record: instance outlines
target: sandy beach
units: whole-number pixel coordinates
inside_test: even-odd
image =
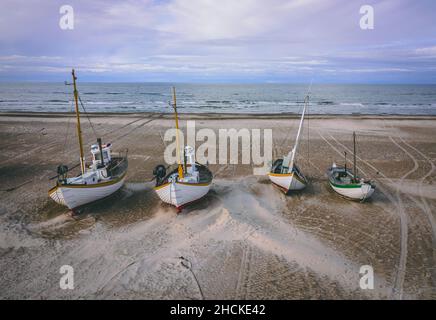
[[[436,117],[400,116],[310,116],[301,143],[297,162],[311,182],[306,190],[287,196],[271,185],[267,177],[253,175],[252,165],[210,164],[214,179],[210,192],[203,200],[188,207],[179,215],[173,207],[162,204],[153,191],[152,172],[155,166],[164,162],[162,135],[174,125],[171,114],[90,114],[94,128],[104,141],[113,143],[115,151],[129,148],[129,169],[125,186],[110,198],[90,205],[78,216],[72,217],[69,211],[48,198],[47,191],[55,182],[56,167],[61,163],[71,165],[78,162],[78,148],[75,137],[74,114],[30,114],[0,114],[0,199],[0,298],[49,299],[310,299],[436,299]],[[181,114],[182,130],[188,120],[195,120],[197,128],[273,129],[273,157],[282,156],[292,147],[298,125],[298,115],[223,115],[205,114],[190,116]],[[341,198],[330,189],[325,172],[332,162],[343,163],[343,150],[352,153],[352,131],[358,134],[358,165],[361,175],[372,179],[377,187],[374,197],[364,203],[354,202]],[[66,264],[74,267],[75,290],[59,289],[59,268]],[[359,286],[359,270],[362,265],[371,265],[375,273],[374,290],[362,290]],[[82,117],[87,156],[94,136],[87,120]],[[189,259],[190,270],[180,262]]]

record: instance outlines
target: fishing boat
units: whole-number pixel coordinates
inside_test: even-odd
[[[67,207],[75,212],[84,205],[104,198],[112,194],[121,188],[124,182],[128,167],[127,154],[127,150],[122,154],[116,154],[112,153],[112,143],[102,144],[101,138],[97,138],[97,143],[91,146],[92,164],[86,165],[83,147],[79,106],[79,96],[76,85],[77,78],[73,68],[72,73],[74,92],[75,109],[77,125],[77,132],[80,155],[80,163],[76,166],[69,168],[65,165],[59,165],[57,169],[57,175],[52,178],[57,178],[57,182],[55,186],[48,191],[50,197],[58,203]],[[77,166],[80,166],[81,172],[78,176],[68,177],[69,173]]]
[[[209,191],[213,176],[208,167],[195,161],[195,150],[190,146],[183,147],[183,160],[182,162],[179,132],[179,128],[175,89],[173,86],[173,101],[172,106],[174,110],[176,131],[176,147],[177,167],[172,169],[167,175],[167,168],[163,165],[158,165],[153,172],[156,182],[154,189],[161,200],[176,207],[177,211],[180,212],[182,208],[191,203],[204,197]]]
[[[370,180],[366,180],[359,177],[357,173],[356,156],[356,135],[353,131],[353,173],[347,167],[347,154],[348,153],[344,152],[345,158],[345,163],[344,167],[338,167],[334,162],[331,168],[329,168],[327,174],[329,179],[329,183],[333,190],[339,194],[345,197],[353,200],[357,200],[364,201],[372,196],[375,190],[375,186]]]
[[[297,134],[296,140],[294,146],[291,151],[287,155],[282,158],[276,159],[273,163],[272,167],[268,175],[271,182],[286,194],[290,193],[292,191],[296,191],[301,190],[305,188],[307,184],[307,180],[306,178],[295,162],[295,159],[298,147],[302,129],[305,115],[309,100],[309,92],[305,98],[304,102],[304,106],[301,117]]]

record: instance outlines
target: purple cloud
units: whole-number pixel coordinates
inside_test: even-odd
[[[105,1],[43,1],[3,0],[0,15],[0,80],[61,80],[72,66],[76,67],[84,80],[129,81],[265,81],[303,82],[312,77],[316,81],[339,82],[436,82],[436,29],[433,12],[436,8],[434,1],[390,0],[379,1],[313,0],[241,0],[236,2],[232,0],[180,0],[158,1],[147,0]],[[74,7],[75,19],[74,30],[60,30],[59,25],[59,9],[64,3]],[[366,4],[373,5],[375,13],[375,30],[360,30],[360,7]]]

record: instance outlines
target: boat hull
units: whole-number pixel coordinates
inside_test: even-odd
[[[185,205],[195,201],[205,196],[209,191],[210,187],[210,183],[204,184],[194,184],[175,182],[167,183],[160,186],[154,188],[157,194],[162,201],[169,204],[174,205],[177,209],[181,209]]]
[[[339,194],[347,198],[355,200],[360,200],[362,201],[371,197],[375,190],[375,188],[369,184],[366,183],[359,186],[348,187],[338,186],[330,182],[330,184],[333,190]]]
[[[304,180],[299,177],[294,173],[284,174],[279,174],[269,173],[268,175],[271,182],[277,186],[286,194],[290,192],[291,191],[296,191],[301,190],[305,188],[307,184]]]
[[[49,196],[56,202],[67,207],[72,210],[84,205],[104,198],[114,193],[121,188],[124,183],[125,177],[124,177],[112,183],[108,182],[102,184],[86,185],[60,185],[53,188],[49,191]]]
[[[329,183],[333,190],[337,193],[349,199],[363,201],[371,197],[375,190],[375,186],[371,182],[360,179],[355,179],[353,174],[343,167],[338,167],[334,163],[331,168],[327,172]],[[352,180],[357,180],[356,182]]]

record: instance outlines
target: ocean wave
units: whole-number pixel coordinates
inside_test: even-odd
[[[47,100],[43,102],[56,103],[67,103],[70,101],[66,100],[52,99],[49,100]]]
[[[205,103],[210,103],[214,104],[212,103],[223,104],[230,104],[233,102],[226,100],[206,100]]]
[[[300,106],[305,102],[277,102],[276,104],[278,105],[285,106]]]
[[[192,106],[189,108],[201,109],[199,108],[210,109],[226,109],[221,106],[213,105],[199,105],[197,106]]]
[[[363,107],[365,106],[361,103],[340,103],[340,106],[354,106],[359,107]]]
[[[165,95],[161,93],[151,92],[140,92],[142,93],[138,93],[144,95],[159,96],[163,96]]]
[[[86,101],[88,102],[84,103],[86,107],[86,105],[111,105],[128,104],[134,104],[138,102],[130,101],[95,101]]]
[[[310,103],[311,113],[326,114],[332,113],[347,114],[354,112],[359,112],[363,114],[378,114],[382,112],[390,114],[436,114],[436,86],[399,86],[382,90],[378,87],[349,87],[333,86],[326,86]],[[260,85],[219,87],[203,85],[178,85],[177,96],[180,108],[197,113],[210,112],[244,112],[251,113],[262,112],[266,113],[297,112],[302,109],[303,104],[300,87],[296,86],[292,89],[278,85],[274,90]],[[123,112],[131,110],[149,112],[172,112],[167,102],[172,100],[170,87],[166,84],[161,85],[151,84],[141,84],[133,86],[122,84],[85,84],[80,85],[83,102],[88,111],[97,112]],[[46,111],[50,112],[70,110],[69,105],[73,99],[70,89],[56,84],[45,85],[29,84],[24,90],[21,85],[0,85],[0,112],[4,110]]]
[[[316,103],[319,105],[332,105],[336,104],[332,101],[320,101]]]

